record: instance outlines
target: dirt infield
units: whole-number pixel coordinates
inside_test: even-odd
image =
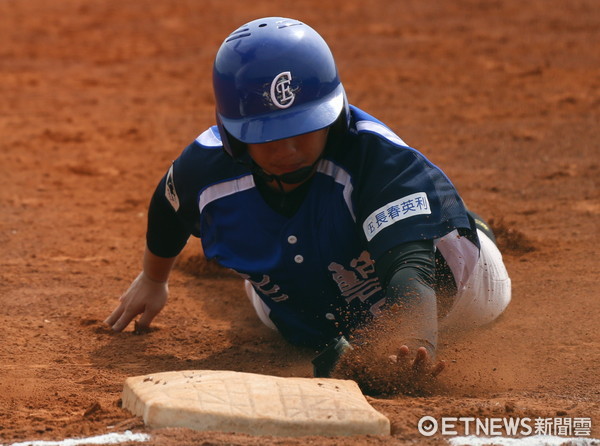
[[[600,438],[600,270],[598,261],[600,196],[600,10],[596,0],[460,0],[440,2],[371,0],[302,0],[294,2],[211,0],[0,0],[0,355],[0,443],[39,439],[52,440],[130,430],[150,432],[154,444],[325,445],[409,444],[423,440],[415,427],[421,416],[525,417],[591,417],[593,438]],[[449,175],[471,208],[493,222],[513,283],[513,302],[499,322],[467,339],[444,346],[440,356],[451,365],[440,377],[440,392],[428,397],[369,398],[372,405],[392,420],[393,439],[376,437],[283,439],[171,429],[151,430],[119,406],[120,393],[126,376],[181,369],[225,369],[285,376],[310,376],[312,351],[293,349],[259,323],[245,298],[240,280],[202,262],[198,240],[190,241],[172,277],[170,302],[149,334],[113,333],[102,323],[139,269],[144,242],[146,207],[155,184],[181,150],[212,122],[211,62],[224,35],[246,21],[266,15],[292,16],[313,25],[330,42],[351,102],[388,123],[408,143],[422,151]]]

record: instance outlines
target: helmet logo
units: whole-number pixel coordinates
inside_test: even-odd
[[[274,78],[271,84],[270,93],[272,102],[277,108],[284,109],[290,107],[294,101],[295,95],[291,89],[291,81],[292,79],[291,72],[287,71],[279,74]]]

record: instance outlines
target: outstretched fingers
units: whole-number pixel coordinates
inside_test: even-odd
[[[397,354],[394,357],[396,363],[402,362],[406,367],[411,369],[415,377],[419,376],[423,377],[427,376],[436,377],[446,368],[446,361],[439,361],[434,364],[429,353],[425,347],[419,347],[414,354],[414,359],[410,363],[411,351],[409,347],[403,344],[399,349]]]
[[[421,347],[417,349],[415,358],[412,365],[412,368],[415,373],[421,375],[426,374],[430,366],[431,360],[430,362],[429,356],[427,351],[425,347]]]
[[[125,309],[126,306],[122,301],[118,306],[104,321],[104,323],[110,326],[114,329],[113,325],[114,326],[116,322],[120,319]]]
[[[442,361],[444,360],[440,361],[434,366],[434,367],[431,373],[433,377],[437,377],[446,367],[446,361]]]
[[[113,331],[119,332],[123,331],[129,324],[139,313],[131,310],[131,309],[124,308],[119,317],[114,324],[110,324]]]
[[[149,305],[147,305],[139,320],[135,324],[135,333],[141,333],[149,331],[151,323],[161,310],[162,307],[156,307]]]

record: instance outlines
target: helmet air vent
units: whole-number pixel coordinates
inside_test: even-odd
[[[278,25],[278,29],[280,29],[292,26],[303,25],[303,23],[299,22],[286,22]]]
[[[244,27],[239,29],[234,32],[226,39],[226,43],[231,41],[250,36],[251,34],[248,27]]]

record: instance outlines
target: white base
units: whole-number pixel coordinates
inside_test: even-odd
[[[122,398],[123,406],[135,415],[143,417],[145,424],[151,427],[183,427],[203,431],[220,431],[244,433],[255,435],[289,436],[322,435],[329,436],[371,434],[390,435],[390,421],[370,406],[355,381],[317,378],[288,378],[229,371],[190,370],[184,371],[166,372],[128,378],[125,383]]]

